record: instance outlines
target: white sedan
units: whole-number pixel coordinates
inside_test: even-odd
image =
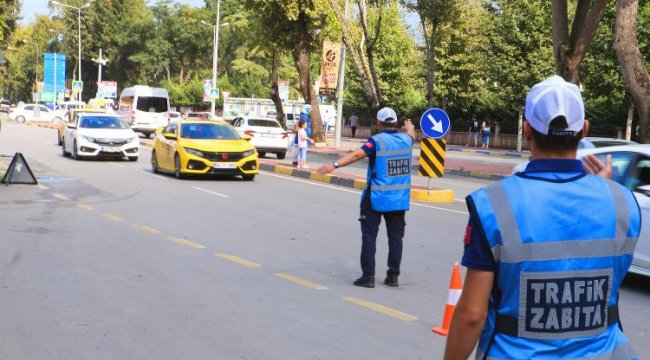
[[[97,113],[82,113],[69,123],[65,129],[62,144],[62,153],[65,158],[72,155],[75,159],[97,157],[128,158],[131,161],[137,161],[139,154],[139,139],[137,135],[121,117],[113,114]]]
[[[604,162],[607,155],[612,155],[612,179],[631,190],[636,198],[641,210],[642,219],[641,224],[641,232],[639,237],[630,272],[646,276],[650,276],[650,145],[630,145],[580,149],[576,157],[581,158],[586,155],[594,155]]]
[[[268,153],[274,153],[278,159],[284,159],[289,147],[289,137],[287,131],[284,130],[276,119],[270,118],[258,118],[236,117],[231,123],[241,136],[246,135],[251,137],[250,143],[255,146],[260,157],[264,157]]]
[[[43,105],[37,104],[23,104],[11,109],[9,113],[9,118],[19,123],[23,123],[26,121],[53,122],[55,118],[54,112],[49,109]]]

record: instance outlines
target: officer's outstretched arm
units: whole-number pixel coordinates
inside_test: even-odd
[[[365,151],[360,148],[345,155],[337,160],[333,163],[327,164],[323,165],[317,169],[317,173],[321,175],[327,174],[335,170],[336,168],[334,165],[334,163],[338,163],[338,167],[342,167],[348,165],[366,157]]]

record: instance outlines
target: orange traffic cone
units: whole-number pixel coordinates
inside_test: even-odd
[[[440,327],[433,327],[432,330],[435,333],[440,335],[447,336],[456,305],[462,291],[462,278],[459,265],[458,263],[455,263],[453,269],[449,289],[447,303],[445,309],[442,326]]]

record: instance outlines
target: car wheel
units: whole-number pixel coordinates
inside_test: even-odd
[[[136,156],[134,157],[128,157],[128,160],[132,162],[136,162],[138,159],[138,157]]]
[[[19,123],[24,123],[25,121],[25,117],[23,116],[17,116],[16,118],[16,122]]]
[[[285,159],[286,155],[286,152],[279,152],[281,153],[276,153],[277,158],[281,160],[284,159]]]
[[[63,141],[61,141],[62,156],[65,157],[70,157],[70,153],[68,153],[65,149],[65,142]]]
[[[242,176],[243,180],[248,181],[253,181],[255,177],[255,174],[242,174]]]
[[[181,171],[181,163],[180,158],[178,154],[176,154],[174,158],[174,176],[178,179],[180,179],[184,177],[184,175]]]
[[[152,150],[151,160],[151,164],[152,172],[155,173],[159,173],[160,171],[158,166],[157,157],[155,150],[153,152]]]
[[[266,153],[267,152],[258,152],[258,157],[263,158],[261,157],[265,157]]]
[[[79,160],[80,160],[80,157],[79,157],[77,148],[76,139],[73,143],[72,156],[74,159]]]

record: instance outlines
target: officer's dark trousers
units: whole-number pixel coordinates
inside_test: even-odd
[[[389,250],[387,263],[388,267],[387,273],[392,274],[399,275],[402,255],[403,243],[403,239],[405,231],[405,211],[385,212],[384,213],[376,212],[362,205],[360,213],[360,219],[362,235],[362,244],[360,260],[363,276],[374,277],[375,273],[375,264],[376,240],[382,216],[384,217],[386,224],[388,239]]]

